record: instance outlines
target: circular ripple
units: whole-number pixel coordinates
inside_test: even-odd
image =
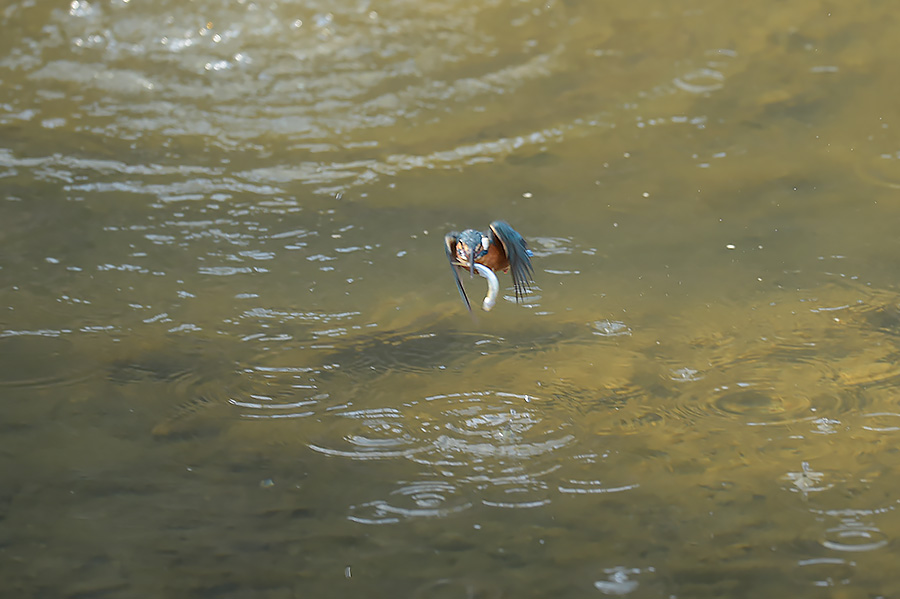
[[[176,398],[176,403],[166,407],[150,431],[156,437],[180,438],[212,433],[220,430],[225,423],[238,417],[230,403],[232,394],[241,394],[240,381],[224,381],[221,373],[217,375],[196,371],[185,371],[170,375],[162,381],[167,385],[167,396]]]
[[[900,431],[900,414],[889,412],[876,412],[862,415],[863,422],[862,429],[875,432],[895,432]]]
[[[429,410],[419,416],[421,430],[430,438],[433,449],[431,457],[440,462],[461,463],[498,458],[532,458],[550,453],[567,445],[574,439],[573,435],[561,432],[559,423],[545,422],[530,406],[531,396],[487,391],[436,395],[425,398],[419,405]]]
[[[823,546],[833,550],[849,552],[863,552],[876,550],[886,546],[889,540],[886,534],[882,532],[876,527],[863,525],[855,522],[849,522],[834,528],[828,529],[825,534],[825,538],[822,542]]]
[[[773,426],[798,423],[804,421],[815,421],[818,428],[815,432],[823,433],[832,432],[836,422],[823,419],[816,420],[821,413],[835,414],[844,409],[841,398],[828,395],[811,397],[793,389],[788,393],[782,393],[770,387],[758,387],[747,384],[708,387],[710,374],[685,385],[686,379],[675,379],[670,389],[673,395],[660,412],[661,416],[685,419],[716,417],[739,421],[748,426]]]
[[[118,385],[140,389],[143,396],[148,388],[157,388],[152,405],[154,423],[150,434],[160,438],[182,438],[217,433],[230,422],[236,421],[239,416],[231,403],[231,398],[245,394],[244,378],[231,370],[222,368],[221,363],[208,360],[188,351],[178,352],[153,350],[124,356],[107,367],[107,376],[110,381]]]
[[[306,367],[272,366],[255,366],[245,368],[242,372],[244,382],[240,394],[236,394],[229,399],[230,404],[241,409],[241,417],[251,419],[284,419],[308,417],[317,412],[313,409],[328,397],[328,393],[320,393],[315,379],[320,370]]]
[[[525,307],[533,308],[534,307],[539,307],[542,296],[539,292],[539,288],[535,286],[525,290],[520,299],[517,298],[515,294],[515,288],[512,286],[508,286],[505,290],[503,297],[505,301],[515,304],[519,304]]]
[[[453,485],[444,481],[422,481],[408,484],[392,492],[389,500],[378,500],[351,507],[351,513],[348,517],[351,521],[367,524],[388,524],[415,518],[440,518],[469,509],[472,504],[459,496],[459,490]]]
[[[592,325],[594,329],[593,333],[596,335],[607,337],[630,336],[632,333],[631,329],[623,322],[619,321],[605,320],[597,320]]]
[[[638,488],[639,484],[616,485],[600,480],[582,480],[568,479],[560,484],[558,488],[560,493],[569,494],[607,494],[628,491]]]
[[[500,338],[488,335],[459,332],[442,332],[438,333],[387,333],[359,340],[346,349],[328,355],[328,361],[345,373],[363,379],[370,378],[373,372],[384,373],[428,373],[444,370],[450,365],[469,356],[474,346],[483,346],[498,342]]]
[[[0,338],[0,386],[37,388],[69,385],[85,380],[98,371],[100,367],[90,359],[88,352],[79,351],[68,341],[58,337],[36,334],[32,335],[20,335]]]
[[[418,422],[416,427],[427,439],[429,450],[412,457],[416,462],[439,468],[444,476],[454,476],[468,488],[473,488],[484,506],[518,509],[536,507],[550,503],[553,485],[546,482],[548,474],[558,469],[559,451],[574,441],[568,420],[545,418],[546,403],[536,410],[539,398],[517,394],[489,391],[434,395],[412,402],[406,407]]]
[[[812,405],[809,399],[801,394],[791,395],[782,395],[767,389],[753,389],[749,388],[723,392],[714,401],[714,408],[722,414],[742,417],[751,425],[762,425],[785,424],[812,417],[811,411]]]
[[[640,487],[635,468],[637,461],[645,465],[646,457],[624,454],[614,451],[606,450],[600,453],[588,452],[573,456],[563,464],[554,483],[557,492],[563,495],[604,495],[630,492]]]
[[[512,468],[509,472],[496,476],[473,475],[465,478],[466,482],[474,483],[481,494],[481,501],[485,506],[517,509],[538,507],[549,504],[551,500],[551,488],[544,479],[547,475],[559,469],[557,464],[545,470],[540,472],[529,472],[522,468]]]
[[[704,377],[699,371],[688,367],[684,367],[671,370],[669,377],[672,380],[676,382],[695,382],[703,379]]]
[[[364,460],[408,457],[428,449],[428,445],[409,431],[406,419],[400,411],[394,408],[371,408],[373,409],[352,410],[336,413],[342,419],[335,423],[334,432],[341,440],[337,443],[328,440],[309,443],[309,447],[315,451],[328,455]]]
[[[805,495],[810,493],[826,491],[834,487],[833,483],[826,482],[826,473],[818,471],[810,467],[809,462],[802,462],[800,471],[787,472],[783,478],[791,483],[790,491],[795,492],[799,492]]]
[[[700,68],[673,80],[675,86],[684,91],[696,94],[708,93],[723,88],[725,78],[723,74],[716,70],[708,68]]]
[[[855,563],[839,558],[815,558],[798,561],[798,577],[818,587],[829,587],[838,585],[848,584],[854,572]]]
[[[742,390],[724,394],[716,400],[716,405],[722,412],[738,415],[764,415],[782,413],[784,409],[782,400],[765,391],[755,390]]]
[[[604,594],[609,595],[622,596],[630,593],[637,589],[639,585],[638,581],[634,580],[634,576],[641,573],[640,569],[634,568],[625,568],[620,566],[614,568],[606,569],[605,572],[608,576],[607,580],[601,580],[595,581],[594,586]]]

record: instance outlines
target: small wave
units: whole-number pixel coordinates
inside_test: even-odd
[[[876,527],[855,522],[846,522],[839,526],[826,530],[822,545],[829,549],[846,552],[865,552],[872,551],[886,547],[889,542],[889,538],[886,534]]]
[[[401,411],[393,408],[370,408],[372,409],[344,410],[334,414],[341,418],[330,427],[328,437],[309,443],[309,447],[315,451],[328,455],[360,460],[407,458],[429,449],[427,442],[417,436],[409,426]]]
[[[102,367],[89,358],[89,354],[76,348],[72,343],[58,335],[48,334],[29,334],[0,336],[0,387],[25,387],[38,388],[70,386],[88,379],[102,371]]]
[[[427,518],[441,518],[472,508],[472,503],[464,499],[457,486],[445,481],[419,481],[405,484],[399,488],[392,491],[388,499],[371,501],[355,506],[351,506],[348,518],[352,521],[365,524],[388,524],[410,519]]]
[[[855,570],[855,563],[842,558],[832,557],[819,557],[797,561],[798,567],[793,577],[817,587],[831,587],[850,584]]]
[[[633,484],[614,486],[610,486],[602,480],[569,480],[559,486],[559,492],[566,494],[601,494],[616,493],[633,490],[639,487],[639,484]]]
[[[621,321],[605,320],[598,320],[593,323],[594,334],[605,337],[610,337],[631,336],[632,332],[631,328]]]
[[[701,68],[685,74],[673,80],[673,84],[681,90],[696,94],[704,94],[723,89],[725,77],[720,71],[709,68]]]
[[[561,431],[558,423],[544,421],[537,412],[529,407],[532,397],[524,395],[486,391],[472,392],[445,394],[426,397],[423,401],[429,412],[422,418],[421,430],[432,439],[432,455],[434,459],[450,461],[476,459],[532,458],[551,453],[574,441],[574,435]]]
[[[890,412],[874,412],[861,415],[862,423],[861,428],[868,431],[883,433],[891,433],[900,431],[900,413]]]

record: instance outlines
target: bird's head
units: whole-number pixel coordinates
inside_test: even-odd
[[[460,234],[457,240],[456,249],[458,262],[468,266],[470,273],[474,274],[474,265],[477,260],[487,254],[490,241],[480,232],[473,229],[468,229]]]

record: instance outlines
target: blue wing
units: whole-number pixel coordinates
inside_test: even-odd
[[[456,263],[456,244],[459,233],[455,232],[451,232],[445,236],[445,249],[451,268],[452,273],[456,282],[460,295],[466,306],[469,312],[471,312],[471,306],[457,272]]]
[[[513,280],[517,302],[521,302],[526,292],[530,291],[533,280],[533,269],[530,258],[532,252],[528,249],[526,240],[506,222],[497,220],[491,223],[490,228],[494,236],[493,243],[500,243],[510,264],[510,270]]]

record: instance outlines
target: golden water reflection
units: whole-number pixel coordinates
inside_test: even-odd
[[[900,297],[896,286],[897,148],[892,7],[870,0],[829,7],[804,0],[735,6],[702,0],[678,6],[654,2],[391,2],[157,3],[77,1],[64,5],[12,1],[0,14],[6,35],[0,42],[0,242],[0,386],[1,391],[0,577],[20,596],[352,597],[817,596],[828,586],[850,595],[893,596],[899,591],[891,574],[898,529],[895,441],[900,427]],[[497,309],[469,316],[459,300],[443,254],[443,233],[506,218],[530,240],[538,287],[516,306],[505,274]]]

